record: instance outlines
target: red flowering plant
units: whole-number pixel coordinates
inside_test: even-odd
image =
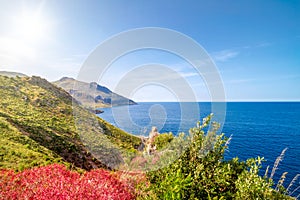
[[[64,165],[56,164],[30,169],[17,173],[13,171],[5,170],[0,170],[0,199],[44,199],[42,200],[51,199],[51,200],[77,199],[120,199],[125,200],[134,199],[134,195],[132,189],[126,184],[126,180],[121,180],[110,172],[103,169],[92,170],[81,175],[77,172],[68,170]]]

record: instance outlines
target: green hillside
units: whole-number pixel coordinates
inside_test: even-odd
[[[0,75],[0,168],[8,168],[17,170],[59,162],[87,170],[99,167],[109,168],[122,163],[122,155],[135,152],[140,143],[140,139],[117,128],[97,117],[92,113],[84,109],[77,104],[68,93],[45,80],[39,77],[9,77]],[[118,158],[111,158],[112,155]]]

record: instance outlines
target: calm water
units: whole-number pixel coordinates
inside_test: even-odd
[[[280,163],[279,168],[276,173],[275,181],[280,177],[283,172],[288,171],[287,178],[285,184],[289,183],[294,176],[300,172],[300,102],[295,102],[249,103],[244,103],[227,103],[226,115],[222,131],[228,136],[232,135],[232,139],[227,153],[226,151],[226,160],[236,156],[243,160],[251,157],[262,156],[268,161],[263,164],[262,175],[267,165],[273,166],[275,160],[286,146],[288,149],[284,157],[284,160]],[[211,113],[211,103],[154,103],[139,103],[139,105],[110,108],[103,109],[104,113],[98,115],[102,118],[128,132],[138,135],[147,135],[152,126],[157,126],[160,132],[172,132],[176,135],[179,132],[188,132],[189,128],[193,127],[199,119],[201,119]],[[200,113],[195,109],[195,105],[199,105]],[[218,117],[214,118],[218,121]]]

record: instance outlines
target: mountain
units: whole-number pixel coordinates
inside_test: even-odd
[[[78,101],[83,105],[90,108],[95,108],[115,106],[126,105],[133,105],[137,103],[134,101],[122,96],[115,93],[110,90],[109,89],[94,82],[88,83],[76,80],[72,78],[64,77],[59,80],[52,83],[62,88],[69,93]]]
[[[50,163],[63,163],[67,165],[88,170],[100,167],[107,168],[111,168],[123,162],[122,155],[129,152],[135,152],[140,144],[140,139],[117,128],[96,116],[96,115],[80,106],[67,92],[46,80],[36,76],[30,77],[10,77],[0,75],[0,168],[19,170],[36,166],[46,165]]]
[[[22,77],[26,77],[28,76],[22,73],[16,72],[2,71],[0,71],[0,75],[4,76],[13,77],[18,77],[16,76]]]

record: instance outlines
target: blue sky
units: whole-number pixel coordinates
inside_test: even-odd
[[[300,101],[300,1],[270,1],[266,0],[232,1],[111,1],[81,1],[77,0],[21,1],[0,0],[0,70],[17,71],[32,75],[38,75],[53,81],[65,76],[77,77],[82,64],[91,52],[102,42],[111,36],[130,29],[146,27],[160,27],[176,30],[194,39],[206,50],[214,61],[220,73],[225,88],[226,100],[231,101]],[[193,89],[198,101],[209,100],[209,92],[200,76],[196,76],[191,66],[179,58],[166,52],[150,50],[145,50],[124,56],[115,62],[99,82],[113,90],[122,76],[137,66],[149,63],[160,63],[166,65],[183,75]],[[134,92],[131,97],[138,101],[167,101],[174,100],[175,96],[164,88],[157,85],[148,85]]]

